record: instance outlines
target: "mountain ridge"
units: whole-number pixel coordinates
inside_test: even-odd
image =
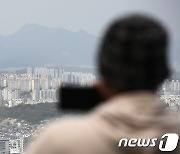
[[[96,64],[95,60],[96,55],[97,47],[99,43],[99,38],[87,33],[83,29],[76,32],[72,32],[63,28],[57,27],[47,27],[40,25],[32,23],[28,23],[21,28],[16,32],[6,36],[0,36],[0,68],[15,67],[29,67],[42,66],[48,64],[56,64],[64,66],[70,65],[74,66],[78,65],[91,66],[95,66]],[[176,63],[180,66],[180,54],[179,49],[180,39],[176,38],[172,43],[170,47],[170,54],[169,58],[171,64]]]
[[[37,66],[47,64],[55,64],[59,63],[61,65],[94,65],[93,59],[98,41],[98,38],[81,30],[77,32],[72,32],[62,28],[51,28],[35,24],[27,24],[20,29],[16,32],[7,36],[3,36],[0,40],[0,49],[1,53],[0,64],[1,67],[22,66]]]

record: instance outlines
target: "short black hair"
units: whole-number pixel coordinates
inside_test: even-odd
[[[138,15],[132,15],[119,19],[115,20],[110,26],[102,40],[100,47],[98,58],[98,65],[100,76],[105,83],[119,91],[145,90],[156,91],[158,87],[163,81],[165,79],[169,77],[169,71],[167,57],[167,53],[168,35],[164,27],[157,21],[148,16]]]

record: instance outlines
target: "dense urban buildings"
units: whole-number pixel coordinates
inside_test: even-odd
[[[0,154],[20,154],[24,152],[28,144],[31,142],[38,132],[38,130],[43,129],[44,126],[48,121],[49,120],[43,121],[39,124],[34,124],[34,125],[26,123],[26,122],[22,120],[13,119],[7,118],[9,119],[1,120],[0,121]]]
[[[166,106],[174,111],[180,112],[180,80],[166,80],[162,85],[160,88],[159,92],[160,96],[160,98],[166,105]]]
[[[92,86],[96,80],[96,76],[92,73],[78,72],[68,72],[61,68],[35,67],[37,68],[25,68],[25,72],[9,71],[1,71],[0,76],[0,107],[13,107],[19,104],[27,104],[48,103],[57,102],[57,96],[56,92],[59,87],[65,84],[74,84],[80,86]],[[0,119],[0,153],[9,154],[22,154],[29,143],[31,142],[38,132],[38,130],[43,128],[49,121],[48,119],[38,124],[30,124],[23,120],[9,118],[7,119]],[[169,108],[176,112],[180,112],[180,80],[166,80],[160,87],[158,93],[161,99],[165,104],[167,109]]]
[[[22,103],[27,104],[32,104],[46,102],[56,102],[57,100],[56,90],[63,84],[75,84],[81,86],[85,86],[92,85],[96,78],[93,74],[89,73],[77,72],[65,72],[64,69],[60,68],[54,68],[39,67],[35,68],[28,68],[26,69],[26,73],[22,74],[10,73],[2,73],[0,76],[0,106],[12,107]]]

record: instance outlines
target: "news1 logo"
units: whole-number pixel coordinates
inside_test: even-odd
[[[159,145],[159,149],[162,151],[171,151],[175,150],[178,144],[179,136],[177,134],[173,133],[166,133],[168,134],[164,134],[161,138]]]
[[[137,147],[135,146],[142,147],[155,147],[157,145],[157,141],[159,145],[159,150],[162,151],[171,151],[175,150],[178,144],[179,138],[178,134],[172,133],[168,133],[164,134],[161,138],[159,142],[157,138],[155,138],[149,139],[151,138],[145,139],[138,139],[134,138],[128,139],[124,138],[120,139],[118,146],[119,147]]]

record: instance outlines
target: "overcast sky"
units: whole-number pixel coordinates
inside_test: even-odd
[[[67,29],[71,31],[78,31],[81,29],[87,32],[96,36],[100,36],[103,31],[104,27],[114,18],[119,15],[126,13],[133,12],[144,12],[149,13],[159,18],[170,27],[171,30],[175,37],[179,37],[180,17],[180,0],[0,0],[0,35],[7,35],[12,33],[16,31],[23,26],[28,23],[34,23],[51,27],[61,27]]]

